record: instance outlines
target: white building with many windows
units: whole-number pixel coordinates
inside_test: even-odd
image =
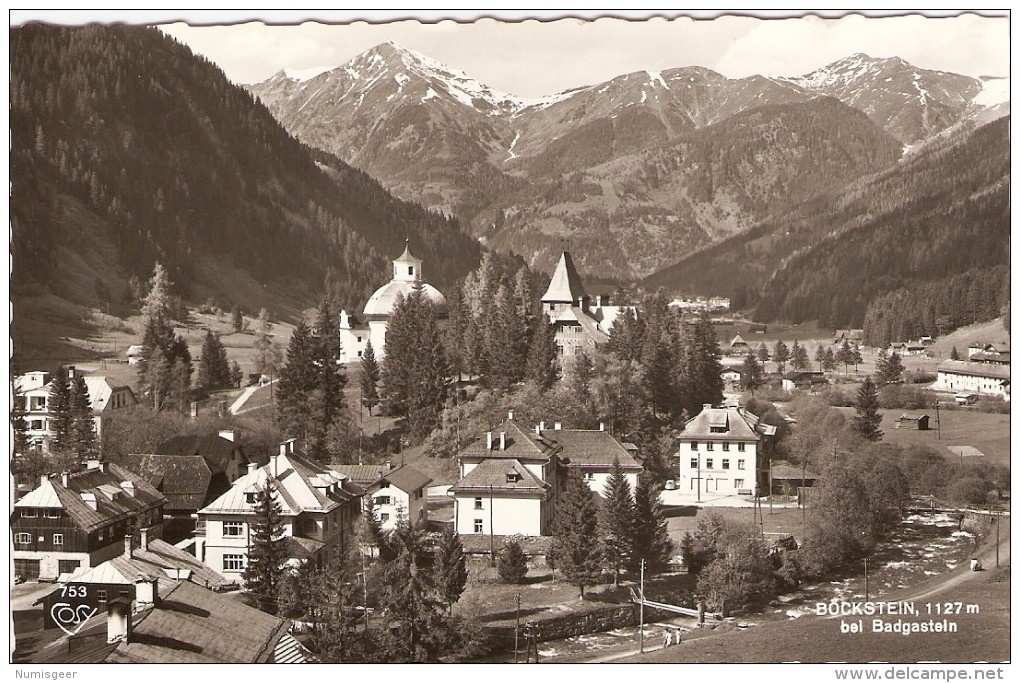
[[[687,422],[679,437],[679,446],[676,454],[677,490],[685,494],[696,494],[699,498],[737,495],[755,495],[757,488],[757,461],[762,438],[758,417],[741,407],[726,407],[716,408],[706,404],[698,415]]]

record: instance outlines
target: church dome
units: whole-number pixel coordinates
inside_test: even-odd
[[[374,292],[364,307],[364,316],[369,319],[377,319],[386,318],[391,315],[396,304],[398,296],[407,297],[412,291],[415,285],[413,281],[392,280]],[[443,294],[429,284],[422,284],[423,294],[441,313],[445,310],[446,300]]]

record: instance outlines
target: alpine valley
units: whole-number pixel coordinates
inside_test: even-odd
[[[1008,146],[1004,124],[978,134],[974,130],[1009,115],[1009,78],[983,79],[917,68],[900,59],[852,55],[803,76],[730,79],[700,66],[634,73],[538,99],[526,99],[498,91],[429,57],[387,42],[332,70],[283,71],[250,88],[293,135],[362,169],[400,197],[455,216],[489,248],[519,253],[535,267],[549,271],[564,244],[583,272],[622,279],[650,277],[648,284],[728,296],[760,287],[779,267],[792,268],[791,253],[803,262],[819,241],[866,224],[894,236],[901,228],[887,213],[924,202],[924,228],[946,234],[938,243],[951,251],[967,238],[954,221],[942,224],[962,203],[995,204],[1008,189]],[[969,177],[975,169],[957,167],[953,153],[926,153],[928,146],[966,151],[991,168],[965,190],[947,188],[959,172]],[[1004,247],[1008,239],[1008,213],[992,212],[980,229],[995,246]],[[860,299],[828,323],[859,324],[867,304]],[[767,317],[801,317],[774,296],[768,302]],[[747,253],[747,235],[755,235],[755,253],[766,253],[760,263],[737,264]],[[993,265],[1006,253],[1002,248],[958,267]],[[798,222],[796,240],[762,240],[762,235],[784,235],[794,217]],[[830,208],[850,202],[854,206],[833,223]],[[712,270],[711,287],[685,273]],[[899,286],[905,278],[893,278],[877,289]],[[895,189],[896,195],[875,196],[878,187]],[[939,193],[924,178],[942,177]],[[656,273],[682,260],[685,265]]]

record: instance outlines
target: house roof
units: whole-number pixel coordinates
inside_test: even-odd
[[[581,279],[574,265],[569,252],[563,251],[548,287],[541,300],[545,303],[575,303],[586,295]]]
[[[530,495],[543,494],[549,486],[535,475],[516,459],[489,459],[481,462],[456,484],[449,489],[455,493],[474,495],[484,491],[498,491],[502,493],[521,493]],[[517,473],[517,482],[509,482],[506,475],[510,473]]]
[[[413,492],[426,486],[432,482],[432,478],[408,465],[402,465],[385,473],[381,478],[386,480],[398,488],[406,492]]]
[[[131,394],[132,400],[136,402],[133,392],[126,384],[105,376],[85,376],[84,378],[88,391],[92,410],[95,412],[102,412],[107,406],[114,391],[121,390]]]
[[[487,436],[484,434],[460,451],[458,458],[514,459],[530,462],[546,462],[560,448],[554,442],[539,435],[533,434],[523,429],[514,421],[508,419],[492,432],[493,449],[487,448]],[[498,446],[500,432],[506,432],[505,447],[502,451]]]
[[[366,318],[373,316],[385,317],[391,315],[399,297],[407,298],[417,284],[413,281],[392,280],[376,290],[368,300],[362,312]],[[434,306],[445,306],[447,302],[444,295],[431,285],[426,283],[422,283],[423,294],[425,299],[429,300]]]
[[[583,468],[610,468],[617,459],[624,471],[640,471],[642,467],[634,458],[631,452],[609,432],[598,430],[551,430],[542,433],[555,441],[563,448],[557,456],[568,466]]]
[[[999,365],[988,363],[977,363],[961,360],[957,361],[951,360],[941,362],[938,367],[938,372],[957,374],[969,376],[982,377],[999,380],[1010,380],[1010,368],[1005,365]]]
[[[306,560],[314,557],[325,545],[323,542],[308,538],[293,536],[286,536],[280,540],[285,556],[292,559]]]
[[[189,582],[180,582],[160,597],[159,604],[142,615],[132,629],[132,637],[126,642],[122,641],[104,660],[113,663],[266,663],[272,661],[274,650],[289,628],[290,622],[254,609],[231,597],[213,592]]]
[[[756,430],[759,418],[745,409],[736,407],[714,408],[705,408],[696,416],[687,422],[684,429],[679,436],[681,440],[685,439],[692,440],[708,439],[716,441],[757,441],[760,437]],[[724,431],[712,431],[713,427]]]
[[[747,342],[746,342],[739,333],[730,341],[730,347],[743,346],[748,346]]]
[[[899,416],[898,420],[911,421],[918,421],[924,419],[930,419],[930,416],[923,414],[912,414],[904,413]]]
[[[211,472],[224,472],[235,451],[239,451],[243,461],[247,462],[243,452],[239,445],[235,442],[220,436],[200,436],[180,435],[161,443],[153,453],[163,455],[190,456],[201,456],[207,463]]]
[[[982,362],[1002,364],[1009,364],[1011,359],[1011,354],[1009,351],[1005,351],[996,353],[991,353],[983,351],[979,351],[971,354],[968,360],[975,362]]]
[[[74,523],[87,532],[150,509],[167,504],[167,499],[142,477],[109,462],[102,464],[103,469],[95,468],[69,473],[67,487],[59,476],[49,478],[37,488],[15,503],[15,507],[62,507]],[[93,510],[82,498],[82,494],[95,499],[97,509]],[[122,483],[129,481],[133,484],[134,491],[133,495],[122,487]]]
[[[195,455],[132,454],[120,457],[121,463],[145,477],[147,481],[162,492],[168,500],[167,510],[186,510],[195,511],[202,507],[229,487],[229,483],[222,471],[217,472],[220,476],[216,478],[205,458]],[[218,486],[211,489],[214,477]]]
[[[248,503],[244,494],[262,489],[271,484],[276,491],[284,514],[295,515],[305,511],[327,511],[364,494],[364,490],[335,470],[326,469],[295,452],[273,456],[268,464],[244,475],[234,482],[230,489],[201,510],[199,514],[228,513],[249,513],[254,505]]]
[[[375,464],[331,464],[330,467],[347,477],[356,484],[363,486],[368,485],[376,481],[381,477],[385,470],[385,465]]]

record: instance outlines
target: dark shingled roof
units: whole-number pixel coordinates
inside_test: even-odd
[[[409,493],[417,490],[426,486],[432,482],[432,478],[408,465],[403,465],[385,473],[381,478],[387,480],[393,485],[402,490]]]
[[[358,464],[331,464],[329,467],[346,476],[354,483],[363,487],[373,483],[379,479],[385,471],[386,467],[384,464],[370,464],[366,465]]]
[[[163,443],[156,449],[156,453],[166,455],[192,456],[197,455],[206,460],[212,472],[223,472],[235,449],[240,449],[239,444],[219,436],[176,436]]]
[[[989,363],[976,363],[962,360],[958,361],[948,360],[943,362],[937,367],[938,372],[956,374],[1008,381],[1010,378],[1010,367],[1006,365],[1000,365]]]
[[[167,511],[197,511],[226,491],[229,487],[229,482],[222,470],[214,472],[205,458],[198,455],[131,454],[120,458],[122,464],[145,477],[148,482],[161,490],[168,500]]]
[[[538,462],[546,462],[560,448],[555,443],[541,436],[533,434],[521,428],[513,420],[506,420],[496,429],[492,433],[493,449],[487,449],[487,436],[484,434],[463,449],[457,456],[462,459],[475,459],[479,458],[494,459],[516,459],[521,461]],[[499,450],[499,438],[500,432],[506,432],[505,446],[504,450]]]
[[[491,491],[543,494],[549,485],[543,482],[518,461],[513,459],[490,459],[481,462],[456,484],[450,490],[456,493],[476,494],[482,491]],[[518,473],[518,482],[507,482],[507,474],[512,472]]]
[[[608,432],[599,430],[563,430],[542,432],[557,443],[563,448],[557,456],[569,466],[585,468],[607,468],[612,466],[614,459],[618,459],[622,468],[626,471],[638,471],[642,469],[631,453],[613,436]]]

